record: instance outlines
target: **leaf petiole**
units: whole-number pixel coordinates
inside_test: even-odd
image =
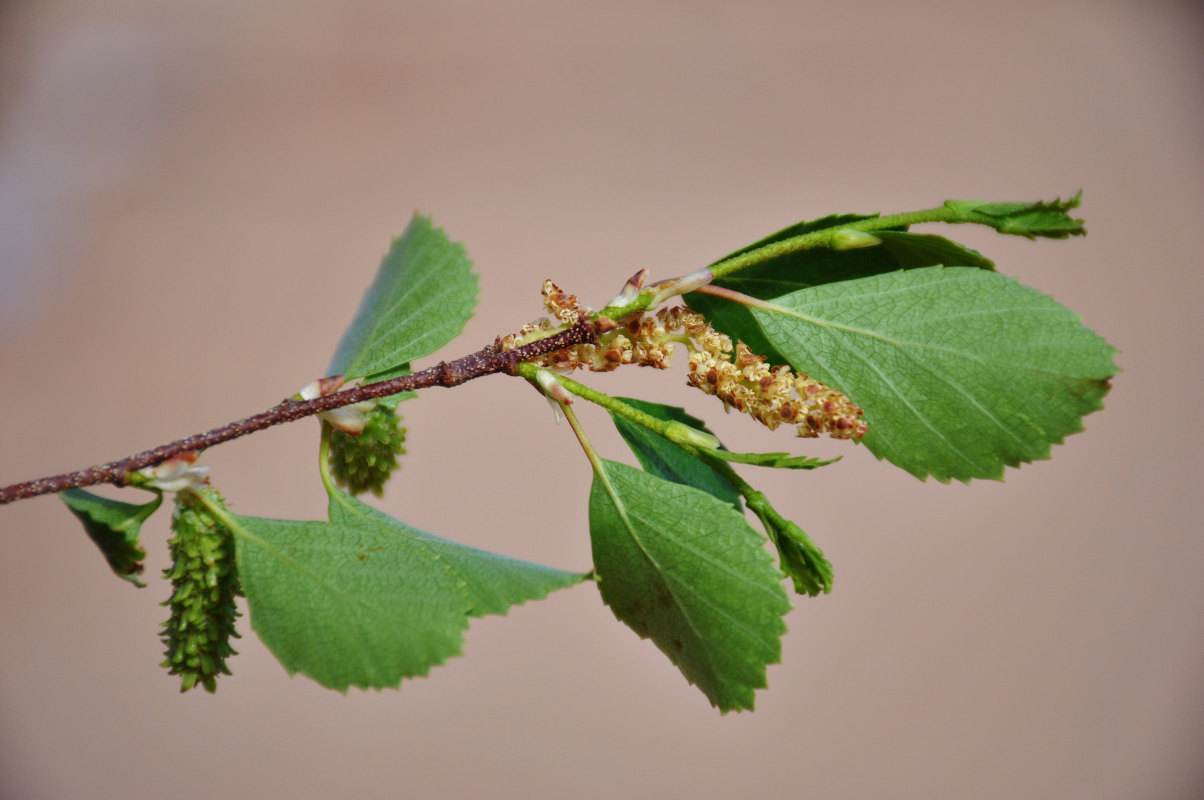
[[[329,457],[333,429],[329,423],[322,420],[319,450],[319,474],[324,487],[329,496],[334,496],[337,492],[331,472]]]
[[[560,402],[562,411],[592,467],[595,473],[606,483],[605,473],[600,458],[591,443],[585,431],[570,404]]]

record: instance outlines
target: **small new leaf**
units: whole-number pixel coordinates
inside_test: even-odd
[[[991,226],[1001,233],[1023,236],[1030,239],[1039,237],[1059,239],[1086,234],[1084,220],[1071,217],[1068,212],[1080,206],[1081,191],[1065,201],[1058,198],[1050,202],[1025,203],[1021,202],[989,203],[978,201],[948,200],[944,205],[959,214],[964,222],[973,222]]]
[[[617,617],[643,638],[650,638],[720,711],[753,709],[755,689],[766,686],[766,665],[780,660],[780,638],[786,628],[782,618],[791,606],[780,584],[781,577],[762,546],[763,540],[731,505],[703,492],[615,462],[601,461],[602,472],[595,474],[590,496],[590,531],[601,596]]]
[[[162,494],[156,494],[155,498],[146,504],[131,504],[105,498],[81,489],[69,489],[58,495],[82,524],[87,534],[97,546],[115,574],[139,587],[145,586],[138,576],[144,571],[145,552],[139,542],[140,525],[158,509],[162,501]]]
[[[810,596],[831,593],[834,575],[833,567],[821,550],[797,524],[782,517],[773,507],[763,493],[746,486],[746,500],[749,506],[758,516],[770,539],[778,550],[782,571],[791,578],[796,592]]]
[[[350,379],[383,374],[437,350],[459,334],[470,317],[476,304],[477,280],[463,246],[452,241],[426,217],[415,215],[403,235],[396,239],[381,265],[373,284],[365,294],[355,318],[341,340],[329,369],[329,374],[340,374]]]
[[[786,520],[784,525],[774,526],[766,525],[766,529],[779,552],[781,566],[784,572],[791,577],[796,592],[814,597],[822,592],[826,594],[831,592],[834,573],[832,566],[818,547],[796,523]]]

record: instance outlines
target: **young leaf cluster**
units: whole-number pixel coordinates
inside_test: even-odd
[[[786,227],[689,275],[646,285],[646,273],[637,273],[611,302],[594,313],[547,281],[544,300],[551,319],[529,325],[469,358],[494,361],[537,386],[568,421],[593,472],[587,505],[593,569],[565,571],[469,547],[411,527],[353,497],[363,492],[381,494],[405,448],[396,405],[412,391],[324,412],[318,469],[329,499],[326,519],[295,521],[232,514],[190,460],[176,473],[158,472],[136,482],[158,494],[146,505],[119,503],[75,489],[61,495],[117,574],[136,583],[143,556],[137,533],[164,491],[176,491],[172,618],[164,632],[170,672],[212,691],[231,654],[235,593],[244,592],[252,627],[289,673],[301,673],[332,689],[394,687],[459,653],[470,621],[592,578],[616,617],[656,646],[721,711],[750,709],[780,654],[787,610],[786,577],[797,595],[814,596],[832,591],[833,565],[798,523],[784,517],[739,471],[753,467],[807,471],[833,462],[785,452],[745,453],[726,449],[700,419],[679,408],[641,399],[611,396],[566,374],[575,366],[608,371],[627,363],[670,369],[674,344],[690,351],[691,385],[707,390],[710,369],[736,389],[708,394],[725,410],[755,396],[758,418],[771,426],[794,415],[776,406],[789,391],[815,392],[813,414],[865,414],[854,441],[921,479],[1002,478],[1003,469],[1043,458],[1101,404],[1116,371],[1113,348],[1055,300],[996,272],[992,260],[945,237],[909,230],[920,223],[970,223],[1029,238],[1064,238],[1085,233],[1069,201],[1006,204],[951,200],[935,208],[892,215],[835,215]],[[331,386],[372,384],[411,373],[411,363],[440,349],[459,333],[476,306],[477,282],[464,249],[418,215],[390,249],[331,361]],[[575,400],[604,407],[641,469],[601,456],[591,444]],[[572,348],[548,340],[537,356],[530,344],[573,331]],[[679,296],[689,307],[650,314]]]

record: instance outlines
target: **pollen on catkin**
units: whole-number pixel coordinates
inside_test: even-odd
[[[547,354],[532,362],[554,371],[567,372],[581,368],[604,373],[629,363],[666,370],[672,366],[673,343],[682,344],[688,352],[687,383],[722,400],[726,409],[748,414],[772,430],[784,425],[793,426],[800,437],[814,438],[823,433],[838,439],[860,439],[868,431],[863,411],[844,394],[786,366],[769,367],[764,356],[753,353],[743,342],[733,343],[729,337],[713,329],[703,316],[681,305],[648,313],[638,313],[618,321],[616,328],[599,335],[597,344],[581,344]],[[543,284],[544,305],[555,320],[547,318],[525,325],[519,332],[499,340],[499,349],[510,350],[587,317],[589,310],[580,306],[575,296],[567,294],[549,280]]]
[[[799,437],[816,438],[823,432],[837,439],[860,439],[868,431],[862,410],[841,393],[805,375],[795,374],[788,366],[768,367],[763,356],[754,354],[743,342],[736,342],[734,362],[730,357],[730,339],[719,333],[713,348],[693,350],[690,354],[687,382],[706,393],[718,396],[727,408],[746,413],[772,430],[784,425],[793,425]]]

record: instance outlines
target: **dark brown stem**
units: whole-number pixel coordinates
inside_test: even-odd
[[[451,362],[442,362],[430,368],[389,380],[359,386],[308,401],[285,400],[271,408],[249,417],[130,456],[82,470],[19,483],[0,489],[0,505],[23,499],[73,488],[106,483],[125,485],[130,472],[161,463],[181,454],[202,451],[212,446],[273,426],[362,401],[435,386],[452,387],[481,376],[503,372],[514,376],[517,363],[577,344],[597,342],[597,335],[592,322],[585,319],[572,327],[548,337],[507,351],[501,351],[495,344]]]

